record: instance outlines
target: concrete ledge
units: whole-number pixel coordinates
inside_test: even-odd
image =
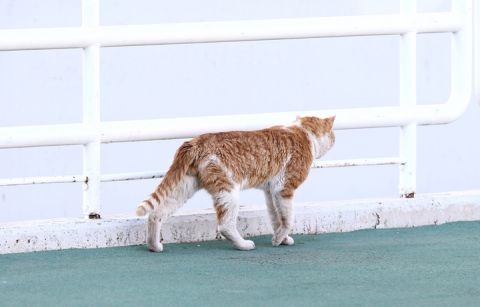
[[[298,204],[295,208],[295,224],[293,232],[297,234],[314,234],[332,232],[346,232],[360,229],[410,227],[460,221],[480,220],[480,190],[449,193],[419,195],[414,199],[377,199]],[[78,218],[43,220],[0,224],[0,254],[78,248],[96,248],[145,244],[146,218],[125,217],[111,217],[99,220],[86,220]],[[215,214],[212,210],[185,210],[171,217],[161,230],[164,243],[213,240],[217,238]],[[271,233],[270,223],[264,206],[242,207],[240,214],[238,228],[244,236],[257,236]]]

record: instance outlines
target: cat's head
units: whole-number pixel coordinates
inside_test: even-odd
[[[335,141],[335,135],[333,131],[333,127],[335,116],[326,118],[310,117],[297,117],[296,124],[300,126],[306,130],[313,139],[314,150],[314,154],[317,159],[321,157],[334,145]]]

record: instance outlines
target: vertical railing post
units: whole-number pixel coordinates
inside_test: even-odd
[[[452,32],[451,45],[451,74],[450,72],[451,95],[456,97],[468,95],[468,97],[476,96],[476,88],[474,84],[476,78],[475,73],[475,68],[478,50],[475,44],[478,43],[478,37],[474,36],[472,29],[476,22],[475,17],[474,5],[478,6],[478,0],[456,0],[451,3],[451,11],[466,23],[459,32]],[[470,85],[474,85],[470,91]],[[469,84],[469,86],[464,85]]]
[[[473,18],[473,61],[474,75],[473,79],[474,85],[473,83],[474,93],[474,98],[480,105],[480,59],[479,61],[480,55],[480,13],[480,3],[477,1],[473,1],[473,12],[472,10]]]
[[[100,218],[100,150],[101,146],[99,133],[100,123],[100,46],[96,45],[92,45],[83,49],[83,122],[86,129],[92,129],[97,132],[97,138],[90,143],[84,145],[83,152],[83,172],[87,179],[84,185],[83,200],[83,213],[85,217],[93,219]],[[97,27],[99,24],[99,0],[82,0],[82,27]]]
[[[400,106],[414,106],[416,103],[416,32],[409,32],[401,36],[400,51]],[[401,127],[400,132],[400,156],[405,163],[400,166],[399,187],[399,192],[401,197],[410,198],[414,197],[416,189],[416,123],[411,123]],[[400,0],[400,6],[401,14],[416,14],[416,0]]]

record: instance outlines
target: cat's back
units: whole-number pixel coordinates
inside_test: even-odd
[[[271,128],[253,131],[235,131],[203,134],[197,137],[192,140],[198,153],[196,164],[199,170],[210,164],[217,166],[232,174],[236,181],[241,181],[247,179],[251,186],[256,186],[276,174],[294,157],[301,155],[310,155],[310,150],[308,138],[301,130],[294,127],[285,127],[277,126]]]
[[[303,141],[308,142],[307,137],[303,140],[299,139],[298,133],[288,127],[276,126],[270,128],[252,131],[234,131],[211,133],[203,134],[193,139],[192,141],[205,152],[218,153],[221,151],[234,151],[238,154],[247,153],[253,154],[258,151],[264,153],[276,150],[284,151],[293,146],[297,145]]]

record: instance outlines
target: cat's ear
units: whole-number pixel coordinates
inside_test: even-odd
[[[327,129],[330,130],[333,128],[333,124],[336,117],[335,114],[334,116],[326,118],[325,121],[327,125]]]
[[[301,122],[302,118],[302,117],[298,115],[297,114],[296,119],[294,123],[300,125],[301,125],[302,121]]]

